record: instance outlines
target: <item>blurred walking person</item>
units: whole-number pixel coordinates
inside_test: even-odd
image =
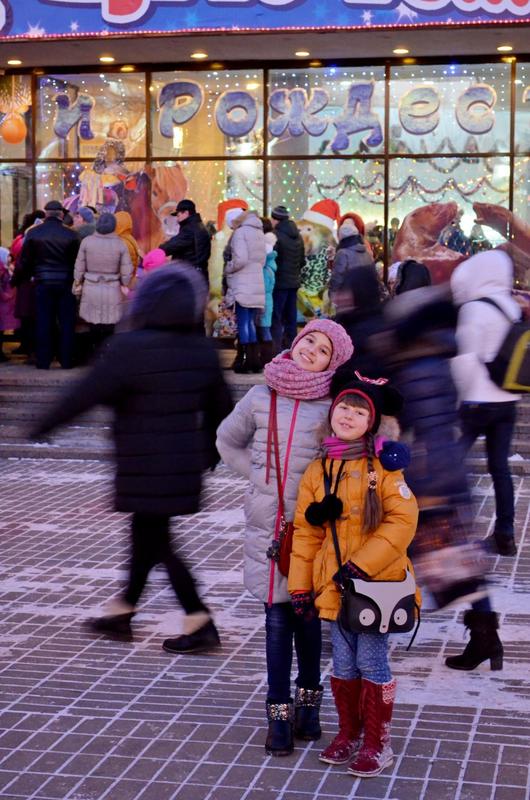
[[[106,404],[115,410],[114,430],[117,465],[115,484],[115,509],[131,514],[131,557],[127,584],[121,594],[108,605],[106,615],[91,622],[91,630],[115,638],[132,640],[131,622],[151,570],[160,562],[166,567],[175,594],[185,613],[182,635],[164,641],[163,648],[171,653],[185,653],[218,647],[220,639],[209,610],[198,594],[194,579],[182,560],[171,548],[170,521],[171,516],[193,514],[199,510],[203,471],[214,466],[218,459],[215,444],[215,429],[232,408],[230,393],[224,381],[216,353],[210,341],[195,331],[204,311],[207,291],[203,277],[194,269],[170,265],[145,276],[135,295],[127,331],[112,337],[85,378],[37,424],[31,435],[37,438],[97,404]]]

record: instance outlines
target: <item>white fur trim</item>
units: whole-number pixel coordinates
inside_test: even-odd
[[[325,227],[333,233],[335,229],[335,221],[327,215],[317,212],[313,210],[309,209],[305,213],[302,218],[303,220],[317,224]]]

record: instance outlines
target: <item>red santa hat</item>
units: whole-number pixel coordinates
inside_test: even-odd
[[[223,228],[227,211],[234,209],[239,209],[242,211],[248,210],[248,204],[245,200],[234,198],[219,202],[217,209],[217,230],[219,231]]]
[[[354,212],[348,212],[340,217],[339,226],[342,226],[346,219],[352,220],[360,235],[363,236],[365,235],[365,224],[362,217]]]
[[[331,199],[326,198],[314,204],[307,210],[303,216],[303,220],[309,221],[327,228],[333,233],[336,224],[340,217],[340,208],[337,202]]]

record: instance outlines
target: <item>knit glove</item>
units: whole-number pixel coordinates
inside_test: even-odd
[[[360,579],[370,581],[371,579],[369,575],[351,561],[344,563],[341,567],[333,576],[333,580],[339,585],[344,585],[349,579]]]
[[[314,605],[313,597],[311,592],[303,591],[299,592],[295,592],[291,593],[291,600],[294,612],[296,616],[305,620],[308,621],[312,620],[316,615],[316,609]]]
[[[379,459],[381,464],[386,470],[391,471],[402,470],[409,466],[411,459],[410,449],[406,444],[395,441],[386,441],[383,446],[379,455]]]

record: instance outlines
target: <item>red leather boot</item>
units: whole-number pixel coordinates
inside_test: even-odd
[[[362,678],[361,707],[361,715],[364,734],[363,742],[359,751],[348,768],[348,772],[358,777],[371,777],[379,775],[384,769],[392,765],[393,761],[393,752],[390,746],[390,727],[396,690],[396,683],[395,679],[385,684],[377,684]]]
[[[336,765],[345,763],[350,760],[360,745],[361,729],[360,708],[361,686],[361,678],[348,680],[331,677],[330,682],[339,719],[339,732],[327,748],[320,753],[319,758],[323,762]]]

